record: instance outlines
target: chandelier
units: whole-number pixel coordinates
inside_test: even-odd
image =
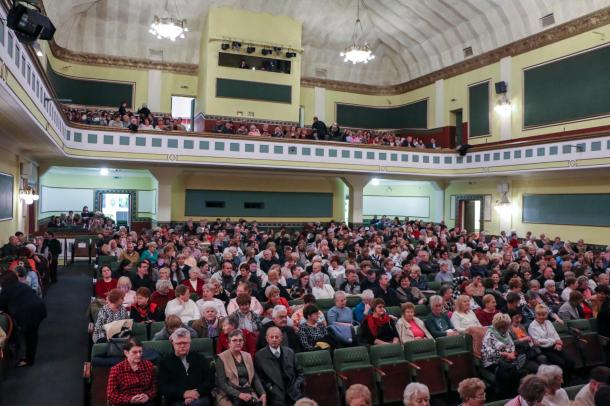
[[[184,32],[188,32],[188,28],[186,26],[186,19],[179,19],[170,15],[169,10],[169,0],[166,0],[165,9],[165,16],[163,17],[154,16],[149,32],[157,37],[157,39],[169,39],[173,42],[178,38],[185,38]],[[177,7],[174,3],[175,9],[177,15]]]
[[[19,198],[27,205],[31,205],[35,201],[39,200],[39,196],[35,191],[34,189],[28,186],[24,187],[26,188],[20,190],[19,194]]]
[[[161,18],[157,16],[155,16],[151,25],[149,32],[154,35],[159,39],[165,38],[174,41],[178,38],[185,38],[184,33],[189,31],[186,25],[186,19],[179,19],[171,17],[165,17]]]
[[[344,62],[351,62],[354,64],[363,63],[367,63],[375,57],[367,42],[362,40],[364,32],[359,14],[360,8],[360,0],[357,0],[357,17],[352,36],[351,44],[345,48],[339,55],[344,58]]]

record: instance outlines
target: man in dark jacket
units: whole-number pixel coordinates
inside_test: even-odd
[[[48,232],[48,238],[44,240],[43,247],[48,247],[49,257],[49,269],[51,280],[53,283],[57,282],[58,259],[60,254],[62,253],[62,249],[61,242],[57,240],[52,232]]]
[[[315,117],[313,118],[312,129],[312,134],[313,138],[318,140],[322,140],[326,139],[328,131],[326,124],[322,121],[317,118],[319,117]]]
[[[191,337],[189,331],[183,328],[178,328],[170,337],[174,352],[163,357],[160,362],[158,374],[159,393],[166,397],[168,405],[173,406],[181,405],[200,406],[210,406],[210,393],[212,386],[213,376],[210,371],[208,362],[203,355],[190,351]]]
[[[299,352],[302,350],[299,338],[297,336],[293,328],[287,325],[288,316],[286,307],[282,305],[276,305],[272,311],[272,321],[269,322],[262,325],[257,342],[257,349],[261,349],[267,345],[266,340],[266,334],[267,330],[273,327],[279,328],[282,334],[282,343],[290,348],[295,352]]]
[[[2,289],[0,292],[0,310],[10,314],[24,337],[25,345],[25,359],[20,361],[19,366],[25,366],[34,364],[38,341],[38,331],[40,324],[47,316],[47,310],[44,301],[27,285],[19,282],[16,273],[20,271],[20,267],[16,267],[15,272],[8,272],[0,277],[0,285]]]
[[[256,353],[255,360],[255,369],[267,393],[269,406],[278,406],[293,405],[296,401],[302,397],[302,389],[304,382],[302,370],[297,366],[294,353],[289,347],[281,346],[282,340],[282,333],[278,327],[271,327],[267,329],[266,338],[267,345]]]

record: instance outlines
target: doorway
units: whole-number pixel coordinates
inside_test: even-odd
[[[454,141],[455,146],[463,145],[467,143],[464,138],[463,123],[463,110],[461,109],[450,111],[451,115],[451,125],[455,126]]]
[[[465,229],[469,232],[479,232],[483,230],[483,226],[482,209],[481,200],[461,200],[459,204],[460,204],[460,213],[461,223],[460,221],[461,228]]]
[[[117,225],[124,225],[128,226],[131,218],[131,195],[128,193],[111,193],[101,192],[101,208],[104,215],[105,216],[115,221]]]

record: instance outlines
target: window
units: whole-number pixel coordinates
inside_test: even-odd
[[[262,202],[244,202],[244,209],[264,209],[264,203]]]
[[[225,208],[225,202],[223,201],[205,201],[205,207],[208,208]]]
[[[194,97],[175,96],[171,96],[171,113],[172,117],[176,119],[180,119],[181,124],[184,125],[187,131],[192,131],[192,125],[191,121],[193,112],[193,105]]]

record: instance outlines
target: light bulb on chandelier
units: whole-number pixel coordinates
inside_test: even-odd
[[[351,45],[345,48],[343,52],[340,52],[340,56],[344,58],[344,62],[352,62],[352,64],[365,63],[365,64],[374,59],[375,57],[367,42],[362,40],[364,32],[360,18],[359,9],[360,11],[360,0],[357,0],[357,16],[353,32]]]

